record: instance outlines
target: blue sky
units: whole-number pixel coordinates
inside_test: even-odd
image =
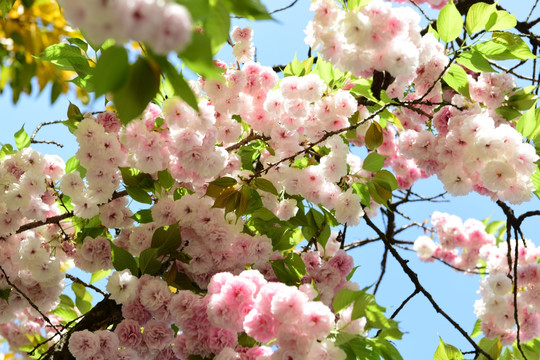
[[[473,302],[480,297],[477,293],[479,277],[457,273],[443,264],[435,263],[427,264],[420,262],[413,252],[400,251],[405,258],[410,259],[409,266],[418,273],[420,282],[430,291],[437,303],[470,333],[476,320],[473,311]],[[431,359],[441,337],[448,343],[453,344],[466,351],[472,348],[444,318],[437,314],[422,295],[416,295],[396,318],[405,334],[396,344],[404,359]],[[300,60],[307,58],[308,47],[303,42],[304,35],[303,30],[311,16],[308,11],[310,0],[299,0],[292,8],[274,15],[277,21],[260,22],[253,26],[257,60],[265,65],[287,64],[296,54]],[[62,96],[53,107],[49,106],[48,88],[42,95],[22,96],[16,107],[12,105],[9,90],[0,97],[0,121],[2,125],[0,143],[14,143],[13,135],[23,124],[30,134],[39,123],[66,118],[66,111],[70,101],[78,103],[74,95]],[[429,218],[432,212],[437,210],[458,215],[464,220],[470,217],[481,219],[490,217],[499,220],[504,219],[498,207],[487,199],[478,195],[456,198],[446,197],[451,202],[434,204],[411,204],[404,211],[419,223]],[[403,273],[396,261],[389,257],[385,276],[376,298],[379,304],[388,308],[389,315],[414,291],[413,285]],[[379,276],[381,259],[384,247],[382,243],[374,243],[352,251],[356,265],[360,266],[353,279],[363,287],[374,284]],[[41,140],[56,140],[65,145],[64,150],[51,145],[39,145],[34,148],[44,153],[55,153],[67,159],[76,153],[76,144],[74,138],[62,124],[42,128],[37,138]],[[443,192],[442,186],[436,179],[422,180],[414,186],[416,191],[425,195],[433,195]],[[347,231],[347,241],[353,241],[374,236],[372,232],[363,224]],[[500,4],[517,13],[519,19],[526,17],[529,7],[524,7],[525,1],[515,2],[502,0]],[[267,0],[268,10],[278,9],[289,4],[293,0]],[[535,197],[531,202],[516,209],[517,214],[538,207],[539,202]],[[525,234],[537,241],[532,220],[525,224]],[[415,240],[421,233],[417,231],[410,231],[401,236],[401,240]],[[81,106],[82,110],[99,109],[103,102],[99,101],[88,107]],[[219,56],[230,56],[230,47],[227,46]],[[240,26],[253,25],[249,22],[236,20]]]

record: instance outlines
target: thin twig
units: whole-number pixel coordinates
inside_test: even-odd
[[[294,6],[298,1],[299,0],[294,0],[293,2],[286,6],[272,11],[268,14],[272,15],[272,14],[286,10]]]
[[[105,297],[107,297],[110,295],[98,288],[93,285],[89,284],[78,278],[70,274],[66,273],[66,278],[68,278],[74,282],[82,285],[95,291],[99,293]]]
[[[55,141],[43,140],[35,140],[35,138],[40,129],[44,126],[62,123],[64,121],[62,120],[53,120],[55,121],[44,122],[39,124],[33,132],[30,138],[30,142],[33,144],[50,144],[58,146],[63,149],[63,145]]]
[[[538,4],[539,0],[536,0],[529,13],[525,21],[528,22],[529,22],[529,20],[533,13],[535,9]]]
[[[417,3],[413,0],[410,0],[408,1],[412,3],[412,5],[416,7],[418,11],[420,11],[422,14],[430,23],[435,21],[435,20],[430,18]]]

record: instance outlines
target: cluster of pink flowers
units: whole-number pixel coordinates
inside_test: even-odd
[[[190,14],[184,6],[165,0],[118,0],[112,1],[90,0],[61,0],[60,3],[62,7],[64,16],[75,26],[84,30],[89,38],[93,41],[100,43],[111,37],[121,44],[129,39],[148,43],[156,53],[166,54],[172,51],[182,51],[191,39],[192,21]]]
[[[114,125],[114,121],[120,122],[112,113],[104,113],[95,118],[89,114],[80,122],[74,134],[77,138],[79,146],[76,156],[80,163],[87,171],[85,178],[86,182],[81,178],[81,174],[77,171],[71,172],[62,177],[60,187],[61,192],[71,197],[75,215],[85,218],[91,218],[99,213],[99,205],[106,203],[112,198],[114,191],[120,186],[121,176],[118,166],[125,166],[127,155],[126,151],[122,149],[117,134],[109,130],[119,127]]]
[[[0,192],[0,264],[4,272],[0,272],[0,290],[11,290],[8,300],[0,299],[0,323],[11,323],[3,325],[0,331],[17,344],[25,341],[18,335],[24,335],[26,331],[39,332],[38,328],[43,324],[39,315],[22,295],[9,284],[8,280],[23,292],[43,311],[47,312],[55,308],[59,301],[59,296],[64,288],[64,274],[60,263],[68,259],[63,249],[63,239],[59,234],[59,227],[62,223],[49,225],[33,231],[16,232],[23,224],[35,221],[43,221],[62,212],[56,201],[55,185],[64,173],[65,165],[59,157],[54,155],[43,155],[29,148],[25,148],[13,154],[3,157],[0,163],[0,177],[2,185]],[[50,256],[51,249],[55,249],[56,256]],[[47,333],[55,330],[48,328]],[[52,317],[57,324],[56,318]]]
[[[233,54],[235,58],[238,63],[245,63],[253,60],[255,50],[252,43],[252,39],[253,33],[252,29],[248,27],[244,28],[241,28],[237,26],[234,26],[231,35],[231,37],[234,42],[233,50]]]
[[[475,313],[481,320],[482,330],[486,337],[491,338],[498,337],[503,345],[510,345],[517,339],[517,330],[515,326],[515,306],[513,290],[514,285],[511,279],[516,279],[518,288],[517,299],[517,314],[520,327],[520,341],[526,342],[540,335],[540,265],[536,262],[540,254],[540,250],[531,240],[526,240],[524,245],[520,239],[517,260],[515,258],[515,247],[519,241],[510,240],[510,251],[507,244],[503,242],[498,247],[494,246],[485,251],[484,257],[488,274],[480,283],[479,293],[483,297],[475,302]],[[512,265],[511,269],[508,268],[508,251],[511,255]],[[514,275],[514,261],[518,261],[517,276]]]
[[[485,255],[487,249],[495,246],[495,237],[486,233],[484,224],[476,219],[468,219],[463,223],[461,219],[457,216],[436,211],[432,214],[431,221],[439,240],[438,244],[433,241],[429,236],[421,236],[415,241],[414,248],[421,260],[430,262],[435,258],[440,259],[459,269],[467,271],[475,271],[479,259],[486,260]]]
[[[307,275],[301,280],[306,284],[314,283],[320,296],[321,301],[329,307],[334,297],[340,289],[352,286],[352,284],[348,282],[346,278],[354,267],[354,259],[343,250],[338,249],[334,252],[335,246],[340,244],[335,239],[337,235],[335,231],[328,242],[324,257],[317,251],[302,252],[301,256],[306,267]]]
[[[309,22],[306,31],[306,43],[314,49],[319,49],[322,56],[343,71],[349,71],[356,75],[364,77],[370,77],[374,71],[387,71],[395,77],[409,77],[414,74],[421,63],[425,62],[420,49],[422,48],[418,14],[408,7],[392,8],[391,4],[378,0],[371,1],[365,6],[358,9],[346,11],[339,8],[334,0],[317,0],[311,4],[310,10],[314,12],[314,20]]]
[[[469,271],[473,271],[477,268],[479,259],[484,262],[486,275],[480,282],[479,292],[482,298],[475,302],[475,313],[481,321],[482,330],[485,336],[489,338],[499,337],[503,345],[510,345],[516,340],[517,332],[515,325],[514,309],[513,279],[517,279],[518,292],[517,297],[518,318],[520,325],[520,340],[526,342],[540,335],[540,265],[536,262],[540,254],[540,249],[531,241],[527,240],[525,245],[519,247],[518,252],[517,276],[514,276],[514,265],[509,269],[509,253],[513,265],[516,260],[515,255],[516,240],[510,240],[510,249],[505,241],[497,245],[494,236],[486,233],[484,224],[474,219],[468,219],[463,223],[459,217],[445,213],[435,212],[432,216],[432,222],[440,243],[435,243],[429,236],[421,236],[415,241],[414,249],[422,261],[432,261],[436,258],[443,260],[458,269]]]
[[[150,248],[154,231],[160,226],[178,223],[183,241],[182,250],[191,257],[189,264],[181,263],[181,269],[193,279],[199,286],[206,288],[210,277],[219,272],[228,271],[238,273],[248,265],[252,265],[258,268],[262,268],[272,254],[272,242],[268,237],[259,235],[252,236],[242,233],[244,222],[230,213],[226,218],[223,209],[212,208],[213,202],[211,198],[194,194],[184,196],[176,201],[169,197],[163,197],[159,199],[152,209],[154,222],[133,227],[124,228],[119,237],[115,240],[115,244],[136,255],[145,249]]]
[[[45,237],[47,230],[41,233],[28,231],[23,233],[10,236],[4,239],[0,245],[0,263],[9,280],[25,293],[41,310],[46,312],[52,310],[59,302],[58,298],[64,288],[64,274],[61,268],[61,260],[68,260],[60,248],[56,248],[58,257],[54,257],[49,254],[52,247],[60,243]],[[8,301],[0,298],[0,322],[12,321],[18,312],[29,310],[33,315],[37,316],[30,307],[26,299],[17,291],[13,289],[10,294]],[[12,289],[3,273],[0,273],[0,289]]]
[[[74,333],[70,338],[69,349],[77,360],[86,360],[102,353],[105,359],[127,359],[142,358],[187,359],[191,354],[206,357],[216,355],[216,359],[236,359],[251,360],[292,358],[297,359],[345,359],[345,353],[326,338],[336,326],[335,316],[330,309],[320,301],[312,301],[317,294],[311,286],[298,288],[275,282],[268,282],[257,270],[244,270],[236,276],[230,273],[219,273],[213,276],[208,286],[208,294],[204,296],[197,295],[190,291],[179,291],[173,295],[164,280],[146,275],[138,279],[126,271],[114,273],[109,280],[107,288],[111,293],[111,297],[122,304],[123,321],[119,323],[114,332],[106,331],[90,332],[86,330]],[[244,332],[262,344],[276,339],[277,350],[264,346],[243,347],[238,344],[238,335]],[[351,323],[349,315],[349,321],[346,325],[341,318],[338,326],[345,327]],[[171,324],[175,325],[179,330],[175,337]]]
[[[62,159],[55,155],[43,155],[30,148],[25,148],[13,154],[3,157],[0,162],[0,219],[0,235],[6,235],[13,234],[23,223],[31,221],[42,221],[51,216],[58,215],[59,211],[54,190],[54,184],[64,173],[65,165]]]
[[[437,135],[424,129],[417,122],[399,135],[399,151],[409,159],[414,159],[419,168],[430,174],[436,174],[443,183],[446,190],[454,196],[465,195],[472,191],[515,204],[531,199],[533,186],[530,178],[536,168],[535,161],[539,159],[533,146],[523,142],[522,136],[509,123],[497,125],[488,112],[477,106],[461,111],[453,107],[449,106],[437,113],[432,122],[438,131]],[[417,115],[415,119],[421,120]]]

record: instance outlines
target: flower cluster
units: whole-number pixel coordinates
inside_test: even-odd
[[[80,122],[74,133],[79,144],[79,149],[76,156],[82,167],[88,170],[85,176],[86,183],[78,171],[71,172],[62,177],[60,187],[61,192],[71,197],[75,215],[85,218],[91,218],[99,213],[99,205],[106,203],[112,198],[114,192],[120,185],[121,176],[118,166],[124,166],[127,158],[127,153],[121,146],[116,133],[107,131],[101,122],[105,124],[109,130],[117,128],[114,124],[115,119],[105,120],[115,115],[109,114],[103,115],[100,120],[96,119],[89,114]]]
[[[359,9],[349,11],[345,11],[339,8],[335,1],[329,0],[318,0],[312,3],[310,10],[314,12],[314,20],[309,22],[306,32],[306,43],[315,49],[319,49],[322,56],[343,71],[349,71],[356,75],[364,77],[370,77],[374,71],[388,72],[394,77],[410,77],[425,60],[421,58],[421,40],[419,24],[420,17],[411,8],[403,7],[398,9],[392,8],[391,4],[378,0],[374,0]]]
[[[90,0],[60,0],[60,4],[62,7],[64,16],[74,25],[86,31],[87,36],[98,44],[112,38],[121,43],[130,39],[144,42],[150,45],[155,52],[165,55],[171,51],[182,51],[191,39],[192,21],[188,10],[183,6],[176,3],[163,0],[118,0],[112,1]]]
[[[235,58],[238,63],[245,63],[253,60],[255,50],[252,43],[252,39],[253,33],[252,29],[248,27],[242,28],[235,26],[232,31],[231,37],[234,42],[233,50],[233,54]]]
[[[501,124],[497,126],[486,110],[476,106],[462,111],[450,106],[439,112],[433,121],[438,134],[434,134],[418,126],[414,129],[404,130],[399,137],[399,151],[410,159],[414,159],[417,165],[427,173],[436,174],[443,183],[446,190],[454,196],[465,195],[472,191],[515,204],[531,199],[533,186],[530,178],[536,168],[535,161],[539,159],[533,146],[523,142],[521,135],[509,124]]]
[[[336,319],[331,310],[321,302],[312,300],[316,294],[312,288],[303,292],[297,288],[280,283],[267,281],[257,270],[246,270],[235,276],[230,273],[219,273],[213,276],[208,286],[208,294],[203,297],[185,290],[173,294],[163,280],[145,275],[138,280],[127,271],[113,273],[107,286],[113,299],[122,304],[123,321],[119,323],[114,332],[106,331],[90,332],[86,330],[73,333],[70,339],[69,350],[79,360],[86,360],[99,353],[106,359],[131,358],[136,353],[140,358],[159,357],[184,359],[191,355],[210,356],[214,354],[217,359],[280,359],[286,356],[298,359],[311,359],[316,357],[323,359],[345,359],[345,353],[326,338],[336,326]],[[242,347],[238,343],[238,335],[244,332],[259,342],[266,343],[276,337],[277,351],[265,346]],[[175,337],[171,324],[175,325],[179,330]],[[337,326],[349,326],[341,319]]]
[[[43,155],[30,148],[25,148],[13,154],[3,157],[0,162],[0,209],[0,235],[6,235],[13,234],[25,221],[43,221],[48,217],[60,214],[54,190],[54,184],[64,174],[65,164],[57,155]]]
[[[440,243],[436,244],[429,236],[421,236],[414,242],[414,249],[417,253],[420,259],[424,261],[433,261],[434,258],[438,258],[459,269],[467,271],[475,271],[479,259],[486,260],[482,256],[486,249],[493,247],[495,244],[495,237],[485,232],[485,225],[481,222],[475,219],[468,219],[463,223],[459,217],[437,211],[432,214],[431,221]]]
[[[481,320],[482,330],[486,337],[491,338],[498,337],[503,345],[510,345],[517,339],[517,330],[515,326],[515,311],[517,307],[517,316],[520,326],[520,341],[526,342],[540,335],[540,265],[536,262],[540,254],[540,250],[532,241],[527,240],[525,246],[519,246],[517,260],[515,257],[515,251],[518,241],[510,239],[510,244],[502,243],[497,247],[494,246],[484,253],[487,275],[480,283],[479,293],[483,297],[475,302],[475,313]],[[517,281],[517,306],[514,300],[514,285],[513,281]],[[509,270],[509,263],[508,254],[510,254],[512,264]],[[517,261],[517,273],[514,273],[514,264]]]
[[[485,265],[485,276],[480,282],[480,299],[475,302],[475,313],[481,321],[482,330],[486,337],[491,338],[498,337],[503,345],[510,345],[516,340],[517,334],[515,327],[514,285],[512,281],[517,281],[517,300],[518,320],[520,324],[520,340],[526,342],[540,335],[540,266],[537,262],[540,251],[531,241],[527,240],[525,246],[518,248],[518,259],[515,258],[516,241],[511,239],[510,244],[503,242],[497,245],[494,236],[486,233],[484,224],[474,219],[468,219],[463,223],[459,217],[435,211],[432,216],[432,222],[440,243],[435,243],[430,237],[422,236],[415,241],[414,248],[421,260],[428,261],[438,258],[458,269],[471,272],[477,268],[480,259]],[[517,274],[514,273],[514,264],[517,261]]]

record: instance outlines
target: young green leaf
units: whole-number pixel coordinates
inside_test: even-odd
[[[140,57],[130,68],[128,76],[122,87],[113,93],[113,99],[121,121],[125,125],[141,114],[145,109],[148,104],[154,97],[159,89],[160,77],[160,72],[158,68],[152,64],[145,57]]]
[[[440,343],[435,352],[433,360],[464,360],[464,356],[459,349],[452,345],[444,343],[444,341],[440,338]]]
[[[517,24],[517,20],[515,16],[503,10],[492,13],[486,25],[486,31],[497,31],[510,29],[514,28]]]
[[[485,29],[487,23],[490,17],[496,10],[496,4],[490,4],[479,2],[472,5],[467,12],[465,25],[467,33],[470,35]]]
[[[450,42],[456,39],[460,34],[463,28],[463,21],[461,15],[455,6],[453,0],[450,0],[441,10],[438,17],[437,22],[437,31],[441,39],[445,42]]]
[[[15,143],[19,151],[25,148],[30,146],[31,140],[30,136],[27,133],[24,129],[24,125],[23,125],[20,130],[17,131],[14,135]]]
[[[384,164],[384,161],[385,157],[381,155],[376,152],[372,152],[368,154],[368,155],[364,160],[363,165],[363,169],[368,171],[375,172],[381,170]]]
[[[469,87],[469,83],[466,71],[460,66],[456,64],[451,64],[451,65],[447,72],[444,74],[443,79],[450,87],[460,94],[470,98]]]
[[[95,91],[97,96],[116,91],[120,89],[126,80],[128,76],[130,68],[129,64],[127,50],[119,46],[114,46],[104,50],[98,60],[93,74],[94,76]]]

